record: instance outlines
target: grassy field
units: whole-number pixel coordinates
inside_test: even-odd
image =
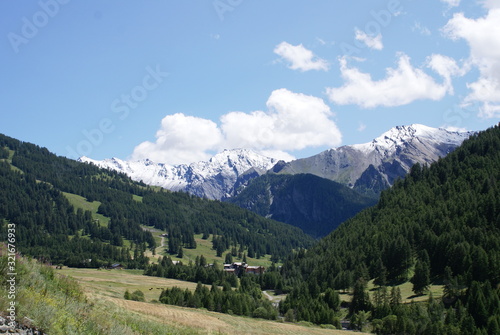
[[[146,276],[142,275],[143,270],[104,270],[90,269],[64,268],[56,272],[65,275],[70,276],[78,280],[84,286],[86,293],[99,292],[99,295],[115,298],[123,298],[124,294],[127,289],[131,292],[136,290],[140,290],[144,293],[146,301],[158,300],[162,288],[169,288],[176,286],[185,289],[195,290],[197,284],[189,282],[171,279]]]
[[[184,257],[182,259],[177,257],[177,255],[171,255],[165,252],[165,250],[167,243],[167,238],[161,238],[160,235],[166,232],[150,227],[143,226],[143,228],[152,232],[158,246],[155,251],[156,255],[153,256],[149,250],[146,255],[154,260],[161,256],[169,256],[175,261],[182,261],[184,264],[188,264],[191,260],[194,264],[196,258],[202,255],[207,259],[207,263],[212,263],[216,262],[220,265],[224,263],[226,254],[229,250],[224,253],[222,257],[216,257],[216,251],[212,249],[211,237],[206,240],[202,239],[202,234],[193,235],[197,244],[196,249],[191,249],[183,248]],[[271,255],[266,255],[259,259],[247,257],[247,264],[254,266],[260,266],[269,267],[273,264],[270,259]],[[234,256],[233,261],[242,261],[235,257]]]
[[[431,293],[434,298],[442,297],[444,285],[431,285],[424,295],[416,296],[412,290],[413,285],[409,282],[408,282],[395,286],[400,288],[402,300],[403,303],[419,302],[423,302],[428,300]],[[370,296],[373,302],[373,295],[377,287],[374,285],[373,280],[368,283],[368,288]],[[341,293],[340,296],[343,301],[352,301],[352,293]],[[393,287],[388,287],[389,294],[392,288]]]
[[[9,153],[9,156],[5,159],[0,159],[0,161],[5,161],[10,164],[10,166],[11,170],[16,171],[21,173],[25,173],[20,169],[18,168],[13,165],[12,164],[12,159],[16,151],[8,149]]]
[[[134,313],[139,318],[158,324],[163,324],[177,330],[175,334],[280,334],[289,335],[324,334],[339,335],[353,333],[344,331],[277,321],[270,321],[245,317],[234,316],[198,309],[185,308],[149,302],[158,299],[160,290],[155,289],[160,287],[165,288],[176,286],[194,290],[197,284],[181,281],[140,275],[140,271],[132,270],[102,270],[65,268],[57,271],[57,273],[75,278],[82,286],[86,295],[93,301],[98,301],[108,306],[115,306],[119,310],[129,313]],[[131,292],[137,289],[143,290],[147,302],[138,302],[123,299],[123,294],[127,289]],[[171,334],[167,330],[164,334]]]
[[[97,213],[98,209],[102,202],[97,201],[89,202],[84,197],[77,195],[69,193],[63,192],[64,195],[68,200],[75,208],[75,209],[80,208],[84,210],[88,210],[92,212],[92,218],[99,220],[99,224],[103,226],[107,226],[110,220],[111,219],[101,214]]]

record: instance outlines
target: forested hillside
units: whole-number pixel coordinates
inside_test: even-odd
[[[156,248],[155,240],[149,231],[144,230],[142,226],[151,226],[168,232],[170,253],[178,253],[180,248],[196,248],[193,234],[213,235],[215,252],[220,254],[231,247],[237,247],[245,250],[252,249],[255,253],[272,255],[274,260],[284,259],[293,249],[312,246],[312,239],[295,227],[263,218],[251,212],[230,204],[205,200],[183,193],[156,191],[141,183],[134,182],[123,174],[100,169],[95,166],[78,162],[54,155],[44,148],[0,135],[0,223],[2,236],[7,236],[5,230],[7,222],[16,224],[17,246],[21,252],[55,263],[62,263],[67,265],[96,267],[119,261],[129,267],[143,268],[148,261],[143,255],[144,250]],[[100,204],[98,212],[109,219],[109,223],[98,222],[90,212],[73,206],[62,192],[78,195],[90,202],[96,201]]]
[[[342,290],[351,288],[354,292],[349,312],[353,323],[371,320],[374,332],[388,334],[498,334],[500,321],[500,206],[500,127],[496,126],[466,140],[457,150],[430,166],[415,165],[407,177],[395,183],[392,189],[383,192],[377,206],[365,210],[341,226],[307,252],[298,254],[283,266],[282,273],[287,283],[296,283],[292,292],[281,306],[282,313],[292,310],[298,320],[325,322],[321,319],[331,307],[327,298],[330,289]],[[399,304],[398,292],[389,293],[388,286],[411,280],[415,294],[420,295],[432,281],[445,284],[443,301],[432,300],[427,304],[403,306]],[[379,287],[373,302],[366,293],[366,283],[372,278]]]
[[[260,215],[273,218],[278,221],[284,222],[300,228],[305,232],[315,237],[324,237],[336,228],[343,222],[356,214],[363,209],[377,203],[374,199],[361,195],[348,187],[333,181],[310,174],[284,175],[268,174],[255,178],[239,195],[228,199],[229,202],[236,204],[243,208],[251,210]]]

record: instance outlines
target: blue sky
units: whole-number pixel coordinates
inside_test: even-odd
[[[500,116],[500,1],[494,0],[388,0],[318,1],[275,0],[111,1],[41,0],[39,1],[0,1],[0,133],[44,146],[57,154],[73,158],[84,155],[94,158],[151,159],[172,164],[186,163],[204,159],[223,149],[244,147],[282,158],[305,157],[335,146],[367,142],[394,126],[416,123],[453,129],[481,130],[498,123]]]

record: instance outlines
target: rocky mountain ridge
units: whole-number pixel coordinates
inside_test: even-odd
[[[222,200],[232,197],[251,180],[267,172],[286,174],[298,174],[307,173],[338,182],[353,188],[363,194],[376,197],[382,190],[391,186],[396,179],[404,176],[415,163],[425,164],[432,163],[456,148],[474,132],[455,132],[440,128],[433,128],[417,124],[406,126],[396,126],[370,142],[362,144],[349,145],[330,149],[310,157],[287,162],[264,156],[252,150],[242,149],[225,150],[206,161],[173,166],[148,160],[136,161],[126,161],[115,158],[99,161],[81,156],[80,161],[125,173],[134,180],[143,182],[149,185],[160,186],[173,191],[184,191],[201,197]]]
[[[126,174],[136,181],[141,181],[149,185],[162,187],[174,191],[184,191],[202,197],[219,200],[227,198],[233,195],[235,189],[250,180],[264,173],[275,165],[279,160],[268,157],[247,149],[225,150],[208,160],[189,164],[171,165],[154,162],[148,159],[139,161],[127,161],[115,158],[98,161],[83,156],[78,161],[95,164],[100,167],[118,171]]]
[[[437,161],[440,157],[444,157],[459,146],[466,139],[475,132],[455,132],[440,128],[433,128],[417,124],[406,126],[396,126],[370,142],[362,144],[348,145],[327,150],[311,157],[295,160],[287,163],[281,162],[272,169],[274,173],[290,174],[309,173],[324,178],[336,181],[353,188],[363,194],[377,196],[382,190],[391,186],[396,179],[404,177],[415,163],[428,164]]]

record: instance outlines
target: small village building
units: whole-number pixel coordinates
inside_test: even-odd
[[[246,273],[253,274],[257,274],[259,275],[264,273],[265,269],[265,267],[261,266],[247,266],[245,270],[246,270]]]
[[[224,271],[238,275],[243,272],[245,273],[252,274],[257,274],[259,275],[264,273],[265,271],[265,267],[261,266],[251,266],[247,264],[244,262],[234,262],[230,264],[224,264]]]

